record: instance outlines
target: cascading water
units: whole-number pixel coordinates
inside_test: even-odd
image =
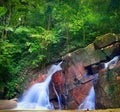
[[[92,82],[93,84],[89,92],[87,97],[85,99],[78,107],[79,110],[94,110],[95,108],[95,96],[94,83],[96,83],[96,81],[98,78],[98,73],[95,73],[97,74],[92,75]],[[85,78],[89,77],[87,78],[91,77],[89,75],[85,75],[84,79]]]
[[[111,68],[115,67],[110,65],[116,65],[119,59],[119,56],[115,56],[115,57],[108,62],[107,61],[104,65],[106,70],[109,66],[109,69],[113,69]]]
[[[93,86],[92,86],[87,97],[85,99],[82,104],[79,105],[78,109],[81,110],[94,110],[95,108],[95,91]],[[119,59],[119,56],[116,56],[108,62],[104,63],[104,65],[105,69],[109,68],[110,69],[114,68],[114,67],[117,63]],[[94,79],[97,79],[98,75],[97,73],[95,76],[94,74]]]
[[[48,72],[48,76],[44,82],[35,84],[30,88],[29,89],[28,91],[24,93],[22,100],[18,103],[18,107],[15,109],[28,109],[26,110],[31,109],[37,109],[41,110],[46,109],[54,109],[54,108],[53,104],[49,101],[49,85],[53,74],[58,71],[62,70],[61,66],[60,66],[62,62],[61,62],[57,65],[53,65]],[[95,91],[93,86],[92,86],[87,97],[85,99],[78,107],[79,110],[94,110],[95,108]],[[105,69],[109,68],[110,69],[116,65],[119,59],[119,58],[120,57],[116,56],[108,62],[104,63],[104,65]],[[98,75],[99,74],[94,74],[92,78],[88,75],[84,75],[86,76],[82,78],[85,79],[83,78],[87,79],[85,78],[91,79],[90,81],[92,81],[93,79],[93,83],[94,83],[94,79],[97,79]],[[61,110],[61,104],[59,95],[58,95],[54,85],[53,86],[54,92],[55,92],[58,99],[59,110],[60,108]]]
[[[61,110],[62,109],[61,104],[60,98],[55,88],[54,83],[53,84],[53,88],[58,100],[59,110]]]
[[[94,110],[95,108],[95,91],[93,86],[92,86],[87,97],[85,99],[83,103],[79,105],[78,109],[81,110]]]
[[[62,70],[61,66],[60,66],[62,62],[61,62],[57,65],[53,65],[48,72],[48,76],[44,82],[35,84],[31,87],[29,89],[25,94],[24,92],[24,95],[20,102],[18,103],[18,107],[15,109],[42,109],[40,110],[45,109],[54,109],[53,105],[50,103],[49,98],[49,84],[51,80],[53,74],[58,71]]]

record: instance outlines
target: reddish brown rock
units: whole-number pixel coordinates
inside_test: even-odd
[[[86,72],[85,68],[84,67],[81,63],[77,63],[79,64],[74,64],[69,67],[65,74],[66,82],[68,84],[70,84],[74,83],[74,79],[77,78],[79,81]]]
[[[78,105],[77,102],[75,102],[74,100],[68,103],[68,108],[71,109],[77,109]]]
[[[55,87],[60,94],[63,90],[65,82],[65,78],[63,72],[61,71],[56,72],[53,76],[52,79],[53,83],[54,81]]]
[[[61,94],[66,97],[65,102],[67,102],[67,109],[77,109],[77,108],[83,101],[88,94],[90,89],[92,85],[92,81],[90,80],[84,83],[81,83],[81,80],[85,74],[89,71],[86,67],[90,66],[92,68],[91,70],[93,74],[96,73],[100,74],[99,75],[99,83],[97,83],[96,90],[97,90],[96,93],[98,94],[96,98],[97,105],[105,106],[105,108],[110,107],[117,101],[116,105],[119,106],[120,104],[117,97],[119,97],[119,94],[118,96],[120,90],[118,90],[119,86],[118,81],[119,83],[119,74],[114,77],[115,82],[111,85],[108,85],[112,82],[109,82],[111,81],[106,79],[109,78],[110,79],[109,74],[108,74],[103,77],[103,73],[107,72],[107,70],[102,66],[100,66],[100,64],[101,62],[103,66],[104,65],[104,62],[107,61],[107,57],[108,55],[110,59],[117,54],[120,54],[120,43],[117,41],[120,41],[120,35],[111,34],[107,34],[100,37],[97,37],[95,41],[86,47],[77,50],[62,57],[65,61],[65,64],[63,68],[62,66],[64,74],[63,75],[62,71],[57,72],[53,75],[52,80],[50,86],[50,99],[53,103],[54,101],[57,108],[58,105],[56,104],[58,104],[55,92],[54,93],[52,82],[54,82],[56,90],[60,96]],[[30,85],[32,85],[35,83],[43,81],[46,77],[43,78],[41,75],[37,79],[31,82]],[[113,92],[112,95],[114,95],[114,100],[112,105],[111,101],[112,101],[110,98],[111,93],[108,92],[112,89],[114,89],[117,91],[111,91]],[[118,88],[116,86],[117,84]],[[116,72],[119,73],[120,73],[120,72]]]
[[[88,94],[91,88],[92,84],[92,82],[91,82],[84,84],[74,88],[70,90],[70,92],[74,99],[77,103],[77,104],[81,104],[84,100]]]
[[[30,87],[34,84],[39,83],[37,82],[42,82],[46,79],[47,75],[43,74],[45,75],[39,74],[38,78],[37,79],[32,81],[25,87],[26,89]]]
[[[69,65],[67,69],[66,68],[65,77],[65,83],[66,87],[65,89],[66,91],[62,93],[66,93],[67,97],[68,108],[72,109],[76,109],[84,100],[88,94],[90,89],[92,86],[92,82],[90,81],[86,83],[82,84],[80,82],[83,77],[87,72],[85,68],[82,63],[74,63],[72,59],[70,60],[69,61]]]
[[[52,80],[55,84],[55,85],[59,86],[64,84],[65,80],[64,82],[64,77],[62,71],[59,71],[57,72],[53,75]]]

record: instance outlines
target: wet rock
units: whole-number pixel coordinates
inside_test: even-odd
[[[55,89],[56,87],[57,92],[59,92],[59,94],[63,92],[64,85],[65,83],[65,79],[64,75],[62,71],[59,71],[55,73],[52,78],[52,82],[55,84]]]
[[[120,54],[120,35],[112,34],[110,33],[96,38],[96,40],[85,48],[81,48],[64,56],[63,55],[63,60],[65,60],[65,62],[62,67],[63,71],[56,72],[53,76],[52,79],[50,86],[50,99],[53,104],[57,108],[58,108],[58,104],[57,97],[53,89],[53,84],[51,83],[54,83],[59,96],[63,95],[64,96],[62,104],[63,105],[63,109],[77,109],[77,108],[83,101],[88,94],[89,91],[92,85],[92,80],[89,80],[85,83],[81,83],[81,79],[83,79],[86,74],[91,75],[98,73],[99,75],[98,81],[96,85],[95,84],[96,96],[96,108],[107,108],[120,107],[120,103],[118,99],[119,98],[120,100],[120,94],[119,96],[120,91],[119,76],[120,71],[117,68],[112,74],[114,75],[108,75],[111,73],[107,73],[107,71],[104,67],[104,63],[108,61],[115,56],[119,54]],[[47,77],[42,78],[42,76],[41,76],[37,78],[39,79],[34,80],[31,85],[38,82],[44,81],[43,79]]]
[[[71,109],[74,110],[72,109],[77,109],[78,105],[77,102],[76,102],[73,100],[69,102],[67,106],[67,108]]]
[[[104,73],[104,74],[99,75],[99,77],[96,86],[95,84],[96,98],[96,108],[99,109],[113,108],[117,108],[120,107],[120,93],[119,95],[120,91],[120,79],[119,81],[120,73],[120,66],[117,65],[114,69],[108,70],[105,72]]]
[[[66,95],[67,107],[69,109],[75,109],[81,104],[88,94],[89,91],[92,85],[92,76],[91,80],[86,83],[82,83],[81,80],[84,76],[86,74],[92,75],[98,73],[99,75],[99,79],[97,84],[95,85],[96,89],[96,95],[97,93],[96,99],[97,97],[96,104],[96,108],[110,108],[114,107],[114,103],[115,102],[117,102],[118,103],[116,107],[118,107],[119,103],[119,100],[118,102],[117,99],[112,102],[111,103],[111,98],[112,98],[110,94],[111,94],[109,90],[115,88],[113,85],[110,85],[110,80],[111,76],[107,75],[102,75],[107,71],[104,67],[104,63],[112,59],[112,58],[120,53],[119,50],[120,50],[119,46],[120,46],[119,40],[120,42],[120,35],[110,34],[111,33],[98,37],[97,37],[95,41],[91,44],[84,48],[80,49],[77,50],[64,56],[63,57],[66,63],[63,69],[64,71],[65,85],[61,87],[63,87],[64,88],[62,92],[61,93],[65,95]],[[56,79],[56,88],[60,88],[57,85],[61,84],[60,76],[59,79],[57,73],[54,79],[55,81]],[[119,80],[119,76],[116,76],[116,78],[111,77],[113,78],[111,80]],[[86,80],[90,78],[88,76],[87,79],[85,77],[85,81]],[[117,93],[114,92],[114,98]],[[113,69],[115,67],[114,65]],[[97,44],[97,49],[96,47]]]
[[[69,90],[69,91],[71,95],[69,96],[73,96],[73,99],[78,103],[76,104],[81,104],[84,100],[85,98],[88,94],[91,88],[92,84],[90,81],[89,83],[87,83],[83,85],[77,86],[79,87],[74,87],[73,89]]]
[[[16,107],[17,107],[17,102],[14,100],[0,100],[0,110],[7,109],[12,109]]]

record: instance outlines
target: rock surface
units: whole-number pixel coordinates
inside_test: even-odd
[[[120,41],[120,35],[117,35],[113,33],[109,33],[101,36],[96,37],[96,41],[95,39],[94,44],[95,44],[100,48],[102,48],[112,44],[116,42]]]
[[[120,102],[118,98],[120,99],[120,94],[119,96],[120,90],[120,79],[120,70],[119,72],[120,66],[118,66],[114,69],[109,71],[110,70],[103,69],[104,67],[104,63],[110,60],[115,56],[120,54],[120,35],[112,34],[107,34],[96,38],[96,40],[91,44],[84,48],[80,49],[79,49],[64,56],[63,55],[63,60],[65,60],[65,61],[62,65],[63,71],[58,72],[53,75],[52,81],[50,87],[50,101],[54,102],[54,105],[56,105],[56,109],[58,109],[56,104],[57,104],[56,96],[53,89],[52,82],[54,82],[55,86],[56,89],[61,98],[62,105],[63,105],[62,109],[75,109],[82,103],[86,96],[87,96],[92,84],[92,80],[85,82],[87,83],[82,84],[81,81],[85,76],[87,74],[92,75],[97,73],[99,74],[98,81],[95,86],[96,94],[96,108],[98,109],[120,107]],[[42,78],[44,77],[39,75],[38,79],[34,80],[34,82],[31,82],[31,85],[37,82],[40,82],[47,77]],[[113,75],[108,75],[111,74]]]
[[[7,109],[12,109],[16,107],[17,107],[17,102],[13,100],[0,100],[0,110]]]
[[[79,49],[77,50],[64,56],[63,58],[65,61],[63,69],[64,72],[65,84],[62,94],[63,94],[66,96],[67,106],[68,109],[76,109],[83,101],[88,94],[89,90],[90,90],[92,81],[88,82],[84,84],[81,84],[80,80],[83,78],[86,73],[87,73],[90,75],[97,73],[99,74],[99,79],[96,85],[96,101],[96,108],[100,109],[103,108],[112,108],[116,107],[116,108],[120,107],[120,101],[116,98],[120,96],[119,95],[118,93],[120,93],[119,89],[120,87],[119,79],[119,74],[118,70],[114,74],[114,72],[111,73],[113,77],[108,77],[109,75],[109,70],[105,70],[103,64],[104,66],[104,63],[109,61],[115,56],[120,54],[120,35],[110,34],[111,33],[98,37],[97,37],[95,41],[91,44],[86,47],[87,48]],[[97,49],[95,45],[95,43],[97,45]],[[120,69],[120,66],[117,68]],[[109,82],[108,80],[107,78],[109,78]]]
[[[120,75],[120,65],[114,68],[115,69],[108,70],[103,74],[98,76],[100,77],[99,78],[96,85],[95,84],[96,98],[96,108],[100,109],[115,108],[119,108],[120,106],[120,99],[119,101],[120,97],[120,77],[119,79]]]

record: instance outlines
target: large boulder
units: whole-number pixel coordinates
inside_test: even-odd
[[[96,37],[95,42],[94,40],[94,44],[98,45],[95,47],[101,48],[106,47],[117,42],[120,42],[120,35],[117,35],[113,33],[110,33]]]
[[[101,91],[101,85],[99,84],[103,84],[102,86],[102,90],[106,89],[106,87],[109,88],[108,86],[110,86],[110,82],[107,82],[102,74],[106,73],[106,68],[104,68],[104,63],[109,61],[115,56],[120,54],[120,42],[119,44],[120,39],[120,35],[111,34],[109,33],[98,38],[97,36],[96,40],[93,43],[84,48],[76,50],[76,51],[66,54],[68,55],[63,56],[63,60],[65,60],[65,63],[63,63],[64,80],[65,80],[62,93],[65,96],[67,104],[67,109],[76,109],[83,101],[88,94],[90,89],[92,85],[92,78],[90,77],[88,77],[88,81],[85,82],[87,83],[82,83],[81,85],[81,80],[85,75],[86,74],[92,75],[98,73],[100,76],[96,88],[97,99],[96,103],[97,107],[95,108],[101,108],[114,107],[113,102],[111,104],[111,100],[108,95],[106,98],[106,94],[110,94],[108,90],[105,94],[103,90],[104,95],[98,91]],[[113,101],[118,103],[119,106],[119,103],[116,98],[116,100]],[[57,79],[53,79],[57,82],[59,78],[55,78]],[[101,96],[101,100],[99,102],[99,100]],[[106,105],[104,105],[104,103],[101,102],[105,102]],[[59,88],[57,85],[56,88]],[[99,106],[102,105],[103,103],[103,106]],[[116,78],[119,79],[119,77]],[[96,47],[97,45],[97,49]],[[105,76],[107,76],[106,74]],[[110,88],[112,88],[111,86]],[[116,92],[115,94],[117,94]],[[105,83],[102,83],[103,82]]]
[[[77,49],[79,50],[76,50],[73,52],[66,54],[68,55],[63,56],[63,59],[67,61],[69,64],[72,60],[73,63],[82,63],[84,67],[85,66],[86,66],[101,62],[103,59],[103,61],[106,60],[113,58],[116,55],[120,55],[120,35],[109,33],[98,37],[96,37],[95,41],[87,46],[88,47]]]
[[[120,101],[116,98],[120,96],[119,95],[118,93],[120,92],[118,88],[120,87],[119,80],[120,78],[118,73],[119,73],[118,71],[116,76],[116,72],[112,72],[112,76],[114,77],[108,77],[108,70],[104,69],[104,63],[110,60],[115,56],[120,54],[120,35],[110,33],[105,35],[97,37],[93,43],[84,48],[81,48],[62,57],[64,61],[61,66],[62,66],[63,70],[55,73],[52,78],[52,80],[50,84],[50,101],[54,103],[53,104],[55,107],[55,109],[58,109],[58,100],[53,88],[53,82],[62,103],[62,109],[77,109],[78,107],[84,100],[87,96],[92,86],[94,77],[92,75],[96,74],[97,72],[99,75],[99,79],[96,85],[95,84],[96,98],[96,108],[102,108],[119,107]],[[34,81],[30,83],[30,87],[34,83],[43,81],[46,77],[40,76],[39,75],[38,79],[34,79]],[[86,77],[85,78],[86,75],[90,75]],[[114,103],[115,104],[117,105],[115,107]]]
[[[97,82],[95,86],[96,96],[96,108],[99,109],[114,108],[119,108],[120,106],[120,99],[119,101],[120,97],[120,60],[117,65],[114,69],[107,70],[104,74],[99,75],[98,81]]]

